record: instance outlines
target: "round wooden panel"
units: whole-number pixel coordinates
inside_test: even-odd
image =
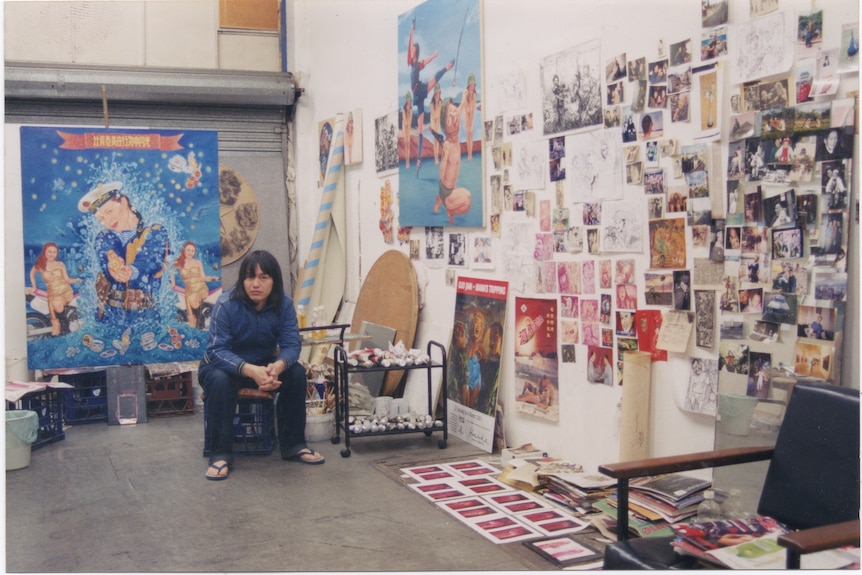
[[[351,332],[360,333],[363,320],[396,329],[394,345],[401,341],[409,350],[413,345],[418,321],[419,303],[418,284],[414,267],[408,256],[398,250],[388,250],[372,266],[360,290],[353,316]],[[386,373],[380,395],[392,395],[397,389],[404,372],[399,370]]]
[[[232,168],[220,163],[219,170],[220,218],[221,225],[220,235],[222,266],[230,264],[236,261],[246,254],[256,239],[260,224],[260,217],[257,199],[254,190],[241,174]]]

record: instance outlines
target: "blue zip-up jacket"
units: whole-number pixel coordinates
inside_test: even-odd
[[[221,295],[214,306],[210,322],[208,341],[202,364],[211,364],[230,373],[242,374],[243,364],[248,363],[263,365],[283,358],[288,368],[298,360],[301,349],[301,338],[299,333],[296,313],[292,299],[285,294],[279,311],[270,303],[263,310],[259,311],[239,298],[231,298],[234,289],[232,288]]]

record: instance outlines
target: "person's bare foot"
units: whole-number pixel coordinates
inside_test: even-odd
[[[228,478],[230,471],[230,464],[224,460],[219,460],[209,464],[209,466],[206,472],[206,479],[215,481],[223,480]]]

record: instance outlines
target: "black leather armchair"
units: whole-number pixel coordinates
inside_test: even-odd
[[[659,537],[631,539],[628,528],[628,496],[629,480],[640,477],[765,460],[770,461],[757,510],[759,514],[773,517],[795,531],[778,538],[779,543],[787,548],[787,568],[799,568],[800,555],[846,545],[859,545],[860,533],[859,515],[860,501],[860,447],[859,390],[821,384],[799,383],[794,386],[776,442],[775,447],[737,448],[601,465],[599,471],[618,480],[618,541],[605,547],[604,569],[688,569],[698,566],[694,558],[677,554],[670,545],[673,537]]]

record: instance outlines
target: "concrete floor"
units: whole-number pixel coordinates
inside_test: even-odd
[[[271,455],[238,457],[229,480],[219,482],[205,480],[202,414],[155,418],[137,426],[79,425],[66,429],[66,439],[33,451],[29,468],[6,472],[6,570],[12,572],[411,571],[527,570],[553,569],[552,565],[519,543],[495,546],[398,482],[398,468],[427,462],[492,457],[451,436],[445,451],[436,446],[441,433],[357,439],[351,442],[352,456],[342,459],[339,446],[327,441],[312,444],[328,458],[322,467],[282,461],[276,449]]]

